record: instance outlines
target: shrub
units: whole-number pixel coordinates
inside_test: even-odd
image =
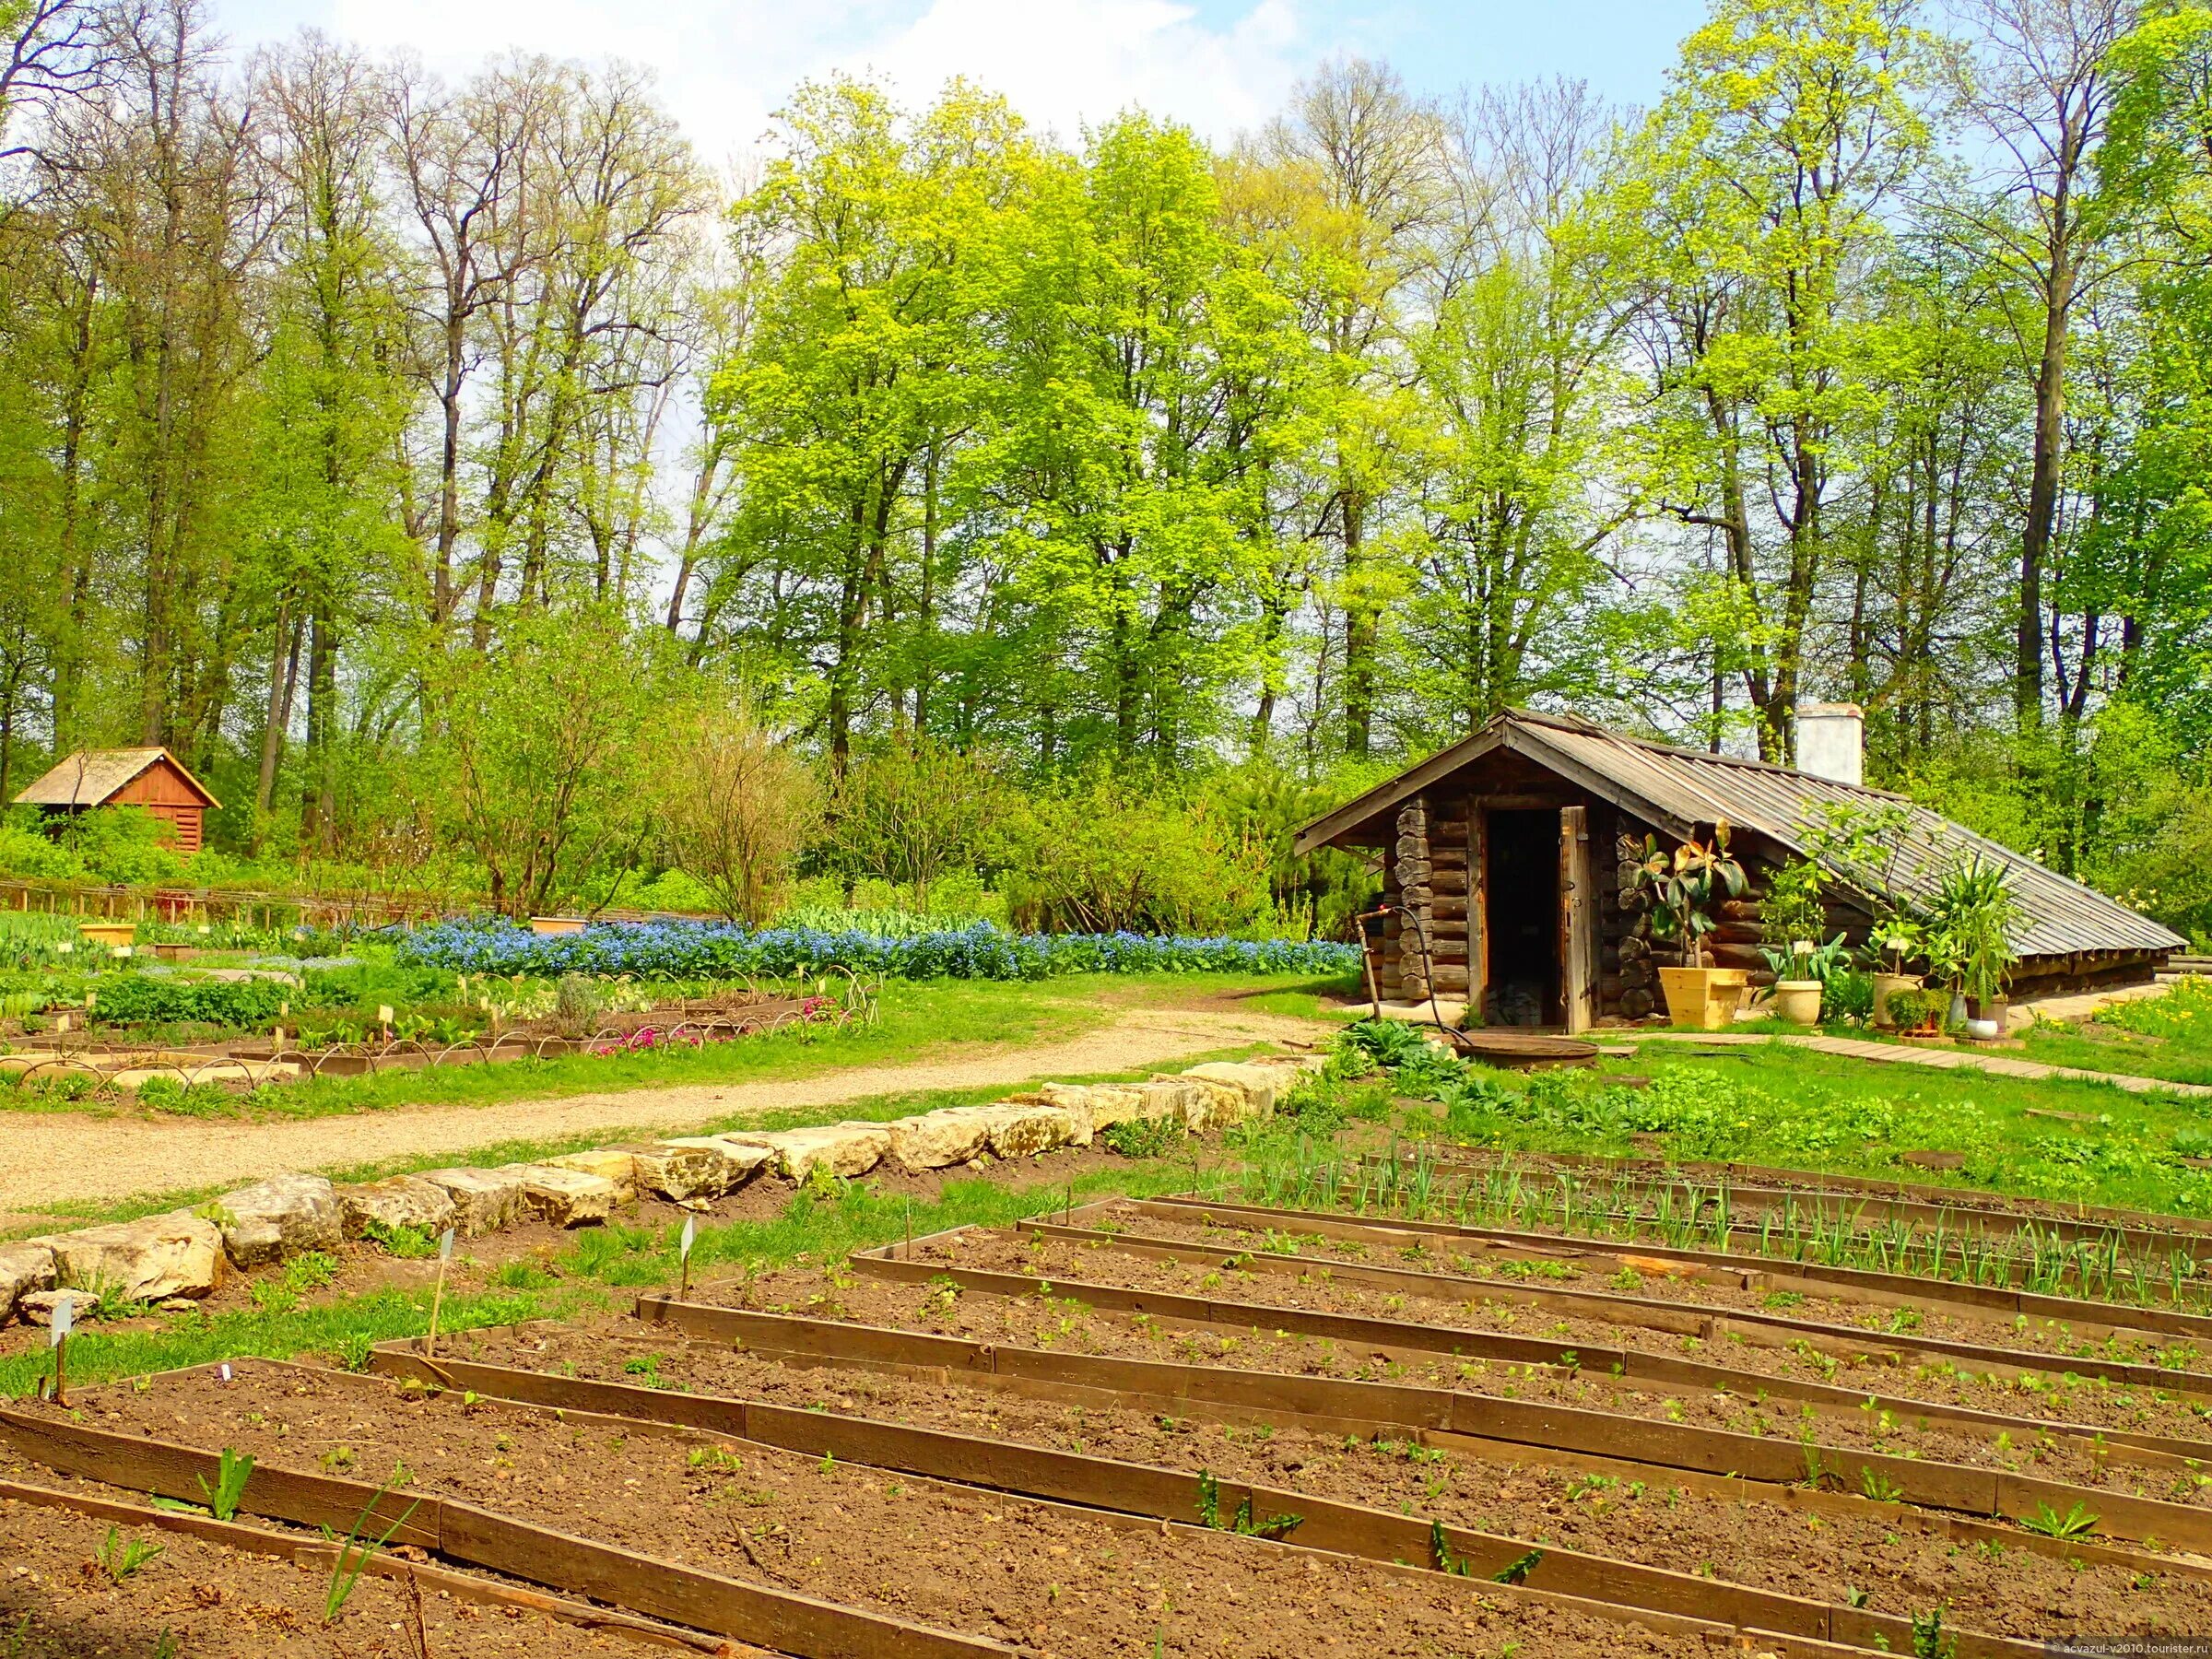
[[[715,910],[732,921],[758,924],[767,920],[781,900],[819,809],[813,775],[802,759],[772,738],[742,706],[707,706],[678,714],[669,762],[659,774],[659,818],[671,860],[712,897]]]
[[[1942,1005],[1936,994],[1925,990],[1907,987],[1890,993],[1884,1008],[1891,1021],[1900,1030],[1911,1030],[1919,1028]]]
[[[909,746],[892,746],[854,759],[839,784],[830,807],[822,854],[825,865],[850,878],[871,877],[912,889],[918,908],[928,909],[930,887],[943,877],[963,873],[972,876],[978,865],[992,857],[1014,806],[1010,792],[981,758],[924,738]]]
[[[1819,1018],[1824,1023],[1846,1022],[1866,1024],[1872,1020],[1875,983],[1870,976],[1853,971],[1830,975],[1823,983],[1823,994]]]
[[[1023,830],[1018,876],[1007,877],[1008,894],[1020,924],[1048,932],[1247,933],[1272,918],[1265,848],[1257,837],[1239,835],[1205,805],[1181,803],[1155,788],[1098,772],[1060,795],[1034,803]]]

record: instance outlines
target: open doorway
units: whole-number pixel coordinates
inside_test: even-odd
[[[1502,809],[1487,812],[1484,932],[1488,944],[1488,979],[1482,1014],[1487,1025],[1536,1027],[1560,1024],[1559,903],[1560,816],[1557,810]]]

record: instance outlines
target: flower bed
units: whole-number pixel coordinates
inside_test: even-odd
[[[1012,935],[985,924],[901,937],[806,928],[746,929],[727,924],[677,923],[596,924],[572,934],[543,935],[502,923],[477,920],[442,924],[400,935],[394,945],[399,960],[467,971],[552,975],[571,972],[689,977],[791,976],[840,969],[904,979],[1037,980],[1084,972],[1218,972],[1339,974],[1358,967],[1356,947],[1326,941],[1256,941],[1134,935]]]

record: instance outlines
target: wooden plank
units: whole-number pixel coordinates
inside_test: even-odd
[[[160,1441],[90,1429],[58,1418],[0,1408],[0,1440],[24,1456],[57,1472],[194,1504],[204,1500],[200,1478],[212,1488],[219,1472],[217,1454]],[[311,1527],[325,1527],[345,1537],[361,1522],[380,1534],[392,1525],[391,1542],[436,1548],[441,1532],[441,1500],[300,1471],[259,1462],[250,1485],[252,1512]]]
[[[1488,888],[1488,809],[1478,803],[1470,809],[1466,854],[1469,876],[1467,891],[1468,980],[1466,997],[1471,1018],[1481,1019],[1490,980],[1490,945],[1487,899]]]
[[[1559,943],[1562,1004],[1566,1029],[1571,1035],[1587,1030],[1595,1023],[1598,971],[1598,932],[1596,921],[1594,880],[1586,806],[1575,804],[1560,810],[1559,886],[1560,891]]]
[[[770,1589],[515,1521],[473,1506],[452,1501],[446,1505],[444,1546],[447,1552],[482,1566],[541,1583],[551,1582],[617,1606],[816,1659],[970,1659],[1015,1651],[994,1641],[897,1619],[782,1589]]]
[[[465,1602],[536,1614],[582,1629],[606,1631],[648,1645],[709,1653],[719,1659],[768,1659],[765,1650],[748,1648],[746,1655],[734,1654],[727,1641],[533,1591],[378,1552],[361,1565],[371,1577],[415,1580],[422,1588]],[[294,1562],[323,1572],[335,1565],[340,1547],[322,1540],[218,1519],[210,1515],[159,1510],[78,1491],[63,1491],[10,1480],[0,1480],[0,1499],[198,1539],[242,1553]]]

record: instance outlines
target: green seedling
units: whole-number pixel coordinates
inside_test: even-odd
[[[164,1552],[162,1546],[145,1539],[122,1539],[116,1527],[111,1526],[104,1539],[96,1551],[96,1564],[118,1585]]]
[[[1905,1494],[1901,1486],[1890,1480],[1870,1465],[1862,1465],[1862,1490],[1868,1499],[1881,1502],[1899,1502]]]
[[[1524,1583],[1530,1572],[1546,1559],[1546,1551],[1540,1548],[1530,1550],[1491,1576],[1494,1583],[1508,1585],[1521,1585]]]
[[[2017,1523],[2025,1529],[2053,1539],[2072,1539],[2091,1534],[2099,1524],[2100,1516],[2089,1512],[2077,1500],[2063,1516],[2047,1502],[2041,1504],[2035,1515],[2016,1517]]]
[[[325,1624],[334,1624],[352,1594],[363,1571],[419,1507],[420,1500],[414,1500],[381,1535],[370,1539],[365,1535],[380,1504],[399,1483],[404,1470],[396,1469],[359,1514],[344,1542],[339,1546],[325,1599]]]
[[[234,1519],[254,1465],[254,1458],[227,1446],[219,1453],[216,1484],[211,1488],[204,1476],[196,1477],[211,1512],[220,1521],[229,1522]]]
[[[1913,1659],[1953,1659],[1957,1650],[1956,1640],[1943,1634],[1943,1609],[1939,1607],[1913,1615],[1911,1622]]]

